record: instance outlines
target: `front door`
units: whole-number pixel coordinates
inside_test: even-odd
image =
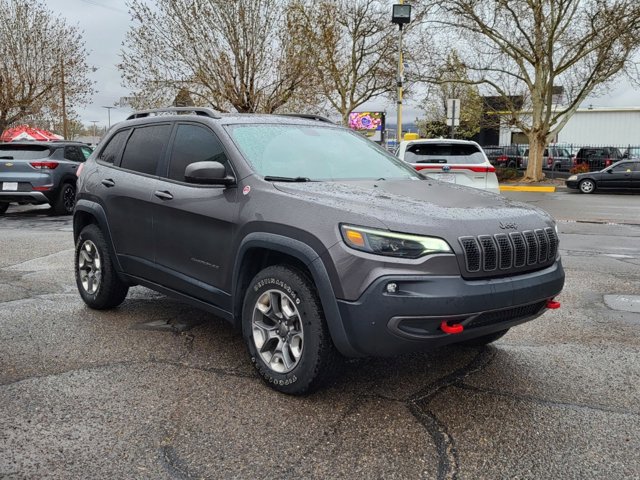
[[[624,189],[632,187],[633,165],[633,162],[623,162],[614,166],[606,172],[600,174],[601,178],[598,182],[601,188],[614,189]]]
[[[170,152],[168,164],[160,179],[153,199],[154,205],[153,219],[157,269],[163,284],[173,289],[216,305],[227,311],[231,310],[230,292],[232,256],[231,246],[239,209],[237,202],[237,189],[233,187],[193,185],[185,182],[184,174],[187,164],[202,161],[217,161],[227,166],[228,174],[232,172],[222,145],[214,132],[202,124],[185,122],[177,124]]]

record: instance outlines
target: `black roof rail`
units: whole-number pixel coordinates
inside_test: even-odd
[[[296,117],[305,119],[318,121],[332,124],[336,125],[336,123],[327,118],[323,116],[312,114],[303,114],[293,113],[289,113],[287,114],[279,114],[282,116],[292,117]]]
[[[147,117],[151,115],[158,115],[164,113],[174,114],[191,112],[196,115],[209,117],[211,118],[218,119],[222,118],[219,112],[209,108],[203,107],[164,107],[166,108],[161,108],[145,110],[135,112],[128,116],[126,120],[130,120]]]

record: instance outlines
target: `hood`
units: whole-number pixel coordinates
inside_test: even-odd
[[[430,180],[393,180],[389,181],[353,181],[290,183],[274,183],[277,189],[310,202],[346,212],[343,222],[356,222],[361,225],[374,227],[379,224],[373,218],[384,224],[389,230],[407,233],[438,236],[452,241],[460,236],[504,233],[553,226],[553,218],[547,213],[533,206],[512,201],[502,196],[477,189]],[[368,225],[366,217],[372,218]]]

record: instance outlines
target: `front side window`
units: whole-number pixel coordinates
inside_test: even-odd
[[[125,169],[132,170],[137,172],[151,175],[155,175],[157,165],[161,160],[165,150],[171,131],[171,125],[166,124],[164,125],[156,125],[136,128],[131,135],[125,148],[120,166]]]
[[[633,164],[629,162],[625,162],[611,167],[611,171],[615,173],[633,172]]]
[[[205,161],[216,161],[221,163],[226,166],[227,162],[227,157],[224,151],[221,143],[214,133],[204,127],[191,124],[180,124],[177,128],[175,139],[172,148],[171,157],[169,167],[168,178],[179,181],[185,181],[185,168],[191,163]]]
[[[107,144],[100,153],[98,160],[108,163],[112,164],[116,161],[129,134],[131,130],[123,130],[116,133]]]
[[[409,146],[405,155],[405,160],[410,163],[414,163],[471,164],[481,164],[485,162],[484,156],[478,147],[472,144],[466,144],[425,143],[421,144],[414,144]]]
[[[315,180],[377,179],[422,178],[411,167],[382,149],[366,138],[346,130],[322,126],[292,125],[243,125],[228,126],[231,136],[247,160],[259,175],[266,176],[294,178],[299,177]]]
[[[93,151],[91,148],[87,147],[81,147],[81,151],[83,156],[85,160],[89,158]]]

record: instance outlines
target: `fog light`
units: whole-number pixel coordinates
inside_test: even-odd
[[[396,293],[398,288],[397,284],[392,282],[387,284],[386,289],[387,293]]]

